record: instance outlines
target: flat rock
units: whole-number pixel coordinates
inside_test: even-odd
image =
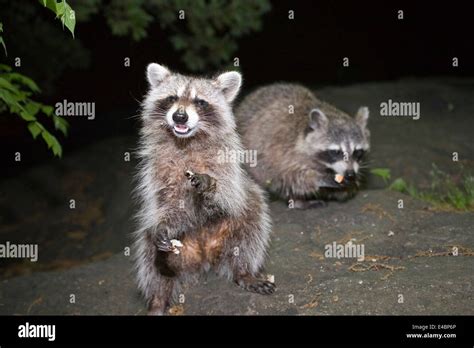
[[[266,296],[249,293],[228,282],[211,274],[186,292],[184,305],[174,308],[174,313],[195,314],[466,314],[474,314],[472,285],[474,280],[474,236],[472,222],[474,217],[472,213],[440,212],[427,210],[423,203],[397,193],[383,190],[364,191],[346,204],[332,203],[326,208],[302,211],[290,209],[280,202],[270,203],[275,226],[266,271],[274,276],[279,289],[274,295]],[[136,291],[129,256],[117,254],[108,259],[64,271],[45,272],[3,280],[0,284],[0,314],[145,314],[144,306]],[[344,244],[350,241],[355,245],[364,245],[364,259],[327,257],[325,247],[333,243]],[[404,199],[404,209],[398,209],[398,199]],[[71,303],[72,294],[76,303]]]

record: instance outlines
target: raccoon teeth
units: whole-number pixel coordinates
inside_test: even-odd
[[[344,176],[340,174],[336,174],[334,178],[335,181],[340,184],[341,183],[343,182],[344,178]]]
[[[174,129],[176,132],[184,134],[188,132],[189,131],[189,127],[184,125],[176,125],[175,124]]]

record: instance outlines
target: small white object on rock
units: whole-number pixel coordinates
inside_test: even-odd
[[[363,281],[361,280],[357,283],[362,284],[363,284]]]
[[[389,231],[388,234],[388,236],[394,236],[394,232],[393,231]]]
[[[267,274],[266,279],[267,277],[267,280],[271,283],[275,283],[275,276],[270,274]]]

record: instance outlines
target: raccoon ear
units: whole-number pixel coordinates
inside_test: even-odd
[[[308,124],[311,129],[315,130],[319,128],[323,128],[327,126],[328,122],[327,116],[319,109],[317,107],[316,109],[312,109],[309,114],[309,122]]]
[[[364,106],[363,106],[358,109],[358,110],[355,117],[356,123],[362,128],[360,129],[365,129],[367,126],[369,115],[369,111],[368,107]]]
[[[232,102],[237,95],[241,85],[242,81],[241,74],[235,71],[230,71],[232,72],[227,72],[222,74],[217,77],[215,81],[217,85],[221,90],[227,102]]]
[[[147,67],[147,77],[148,81],[152,87],[156,87],[160,83],[170,74],[170,71],[165,67],[156,63],[150,63]]]

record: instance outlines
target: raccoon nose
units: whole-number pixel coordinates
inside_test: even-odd
[[[188,118],[188,117],[187,113],[178,111],[177,111],[173,114],[172,118],[175,123],[180,124],[184,124],[187,122]]]
[[[345,172],[345,176],[348,181],[354,181],[356,178],[356,174],[354,170],[348,170]]]

